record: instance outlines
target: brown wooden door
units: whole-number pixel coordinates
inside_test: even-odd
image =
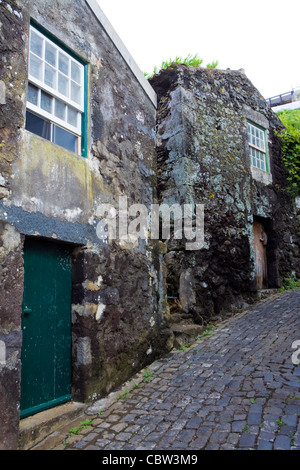
[[[267,235],[264,228],[263,224],[255,220],[253,225],[254,237],[254,244],[256,264],[257,289],[260,290],[268,287],[267,259],[267,253],[266,249],[267,245]]]

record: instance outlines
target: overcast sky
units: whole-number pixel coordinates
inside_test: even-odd
[[[238,0],[110,0],[98,0],[99,5],[118,34],[141,70],[149,73],[164,60],[178,56],[185,57],[189,54],[198,54],[204,61],[204,65],[214,60],[219,60],[219,69],[244,69],[248,77],[265,98],[289,91],[300,86],[299,32],[300,26],[300,0],[253,0],[246,2]]]

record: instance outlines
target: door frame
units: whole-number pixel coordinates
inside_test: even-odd
[[[78,247],[73,244],[42,237],[37,237],[25,236],[23,250],[25,250],[25,244],[27,240],[32,240],[37,242],[37,243],[41,242],[50,243],[54,245],[67,246],[70,250],[71,271],[70,294],[70,371],[70,388],[69,386],[70,393],[65,394],[58,398],[56,398],[47,402],[39,404],[30,408],[20,411],[20,419],[33,415],[37,413],[54,407],[61,404],[68,402],[72,400],[72,379],[73,373],[72,340],[72,322],[71,318],[72,312],[72,279],[73,257],[73,250]],[[22,318],[23,316],[23,310],[26,305],[22,304]],[[22,358],[22,353],[23,341],[22,339],[21,354],[21,360]],[[22,394],[22,379],[21,382],[21,390],[20,401]],[[25,285],[25,278],[26,274],[24,271],[24,287]],[[21,377],[22,375],[22,361],[21,363]],[[21,329],[23,323],[21,317]]]
[[[262,224],[267,235],[266,255],[267,261],[267,274],[268,284],[267,288],[279,288],[278,258],[277,254],[278,242],[278,236],[274,224],[273,220],[269,218],[258,216],[253,216],[253,223],[257,222]],[[255,260],[255,275],[256,273],[256,258]],[[253,233],[253,240],[254,238],[254,231]],[[253,231],[253,224],[252,229]],[[253,248],[254,250],[254,244]]]

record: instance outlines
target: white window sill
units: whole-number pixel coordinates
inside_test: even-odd
[[[255,180],[260,182],[266,185],[268,185],[272,183],[272,174],[268,172],[262,170],[251,166],[251,170],[252,176]]]

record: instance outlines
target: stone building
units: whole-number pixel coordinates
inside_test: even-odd
[[[260,288],[278,287],[285,276],[299,275],[297,226],[293,206],[283,190],[285,181],[276,129],[281,125],[264,100],[242,72],[196,69],[179,66],[160,73],[148,83],[94,0],[3,0],[0,4],[1,25],[0,116],[0,449],[18,448],[20,419],[68,401],[90,402],[107,394],[172,347],[174,339],[174,316],[167,302],[177,300],[177,307],[190,323],[202,324],[252,300]],[[100,223],[106,213],[120,228],[123,212],[117,209],[125,199],[127,206],[143,205],[150,211],[154,204],[201,204],[204,208],[204,246],[200,249],[186,250],[185,241],[174,238],[158,240],[153,234],[132,238],[125,233],[108,239]]]
[[[156,185],[155,121],[156,117],[156,95],[109,24],[95,1],[75,0],[1,1],[1,57],[0,78],[5,95],[0,106],[0,132],[1,148],[0,171],[0,277],[0,329],[1,353],[0,376],[0,448],[15,448],[18,436],[19,419],[35,412],[68,400],[89,401],[107,393],[166,350],[169,331],[165,325],[159,292],[163,289],[159,267],[159,253],[151,239],[133,243],[125,238],[108,243],[97,236],[99,207],[105,203],[118,207],[119,196],[127,196],[129,206],[136,202],[148,205],[155,201]]]
[[[176,202],[198,204],[203,204],[205,209],[204,226],[204,247],[196,251],[184,250],[184,244],[174,236],[167,241],[168,249],[164,258],[167,268],[168,296],[176,300],[180,311],[192,314],[194,321],[201,324],[243,306],[255,298],[258,290],[279,287],[285,277],[299,276],[299,243],[297,219],[294,204],[284,190],[286,183],[286,175],[281,157],[280,140],[276,134],[283,126],[264,99],[248,79],[243,71],[219,70],[179,66],[171,67],[152,78],[151,83],[158,95],[157,128],[158,194],[159,202],[171,205]]]

